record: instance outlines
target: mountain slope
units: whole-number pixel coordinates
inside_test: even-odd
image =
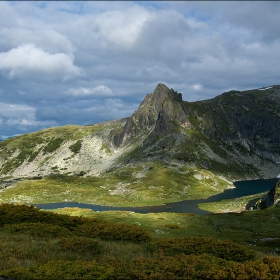
[[[20,136],[6,140],[0,143],[0,163],[1,169],[0,173],[2,177],[14,177],[18,178],[23,177],[45,176],[53,173],[60,173],[77,174],[81,172],[88,172],[93,175],[97,175],[106,170],[117,155],[112,148],[109,135],[111,130],[123,125],[124,120],[120,120],[89,126],[74,126],[56,127],[25,135]]]
[[[152,95],[147,95],[137,111],[127,120],[123,130],[114,136],[114,144],[119,148],[136,139],[142,134],[141,146],[137,146],[134,153],[129,154],[130,159],[145,160],[158,158],[162,160],[179,160],[188,165],[204,168],[234,179],[256,177],[262,178],[275,177],[279,174],[280,150],[279,142],[280,138],[279,122],[280,118],[280,87],[276,86],[266,89],[260,89],[242,92],[232,91],[209,100],[196,102],[183,102],[180,94],[160,83]]]
[[[221,95],[213,99],[189,104],[191,108],[191,119],[197,130],[204,135],[210,142],[212,146],[221,151],[228,163],[235,163],[247,172],[251,170],[259,177],[276,177],[280,172],[280,132],[279,128],[280,114],[280,86],[274,86],[269,88],[253,90],[242,92],[232,91]]]
[[[160,162],[169,169],[172,164],[178,169],[185,166],[198,172],[206,170],[214,175],[221,175],[231,180],[256,177],[261,178],[276,177],[280,172],[280,147],[279,143],[280,137],[279,123],[280,117],[280,86],[275,86],[264,89],[259,89],[241,92],[235,91],[224,93],[212,99],[195,102],[186,102],[182,100],[182,95],[160,83],[152,94],[148,94],[138,108],[130,118],[87,126],[74,126],[56,127],[16,137],[0,142],[0,175],[3,180],[41,176],[46,176],[52,173],[70,175],[100,176],[119,168],[125,169],[129,166],[137,167],[149,162]]]

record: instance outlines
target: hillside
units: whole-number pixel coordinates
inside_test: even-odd
[[[280,270],[279,245],[279,208],[273,208],[262,211],[254,211],[238,214],[222,214],[199,216],[184,214],[165,213],[144,215],[125,213],[113,222],[109,220],[115,215],[111,213],[104,214],[102,220],[94,217],[99,213],[82,212],[87,216],[74,217],[52,213],[23,205],[19,206],[4,203],[0,208],[0,234],[1,238],[0,271],[0,278],[7,279],[278,279]]]
[[[154,205],[166,202],[205,197],[218,193],[232,186],[232,181],[248,178],[270,178],[279,175],[280,149],[279,143],[280,135],[279,125],[280,117],[280,86],[244,91],[231,91],[205,101],[187,102],[182,100],[182,95],[162,84],[158,84],[153,93],[147,95],[136,111],[129,118],[86,126],[73,126],[55,127],[5,140],[0,142],[0,179],[2,188],[13,185],[19,180],[32,179],[34,189],[47,183],[55,176],[78,176],[83,184],[89,184],[95,199],[87,197],[87,202],[108,205],[142,205]],[[66,186],[62,187],[60,178],[55,182],[61,185],[57,190],[60,194],[55,201],[73,200]],[[19,193],[4,193],[0,198],[4,202],[16,195],[21,202],[35,202],[34,198],[20,199]],[[23,181],[15,184],[28,189],[25,183],[30,181]],[[40,189],[41,202],[47,198]],[[86,199],[80,197],[80,203]]]

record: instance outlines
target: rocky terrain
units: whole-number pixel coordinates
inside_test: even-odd
[[[260,210],[268,208],[274,205],[279,206],[280,204],[280,179],[271,190],[265,195],[261,198],[257,200],[250,201],[246,206],[246,209],[251,210]]]
[[[159,161],[164,162],[167,167],[173,162],[178,166],[187,166],[196,170],[205,170],[231,180],[250,178],[265,178],[276,177],[280,172],[280,132],[279,128],[280,114],[280,86],[244,91],[232,91],[224,93],[212,99],[194,102],[187,102],[182,100],[182,95],[162,84],[158,84],[153,93],[147,95],[136,111],[129,118],[87,126],[73,126],[55,127],[37,132],[11,138],[0,142],[0,177],[4,181],[23,178],[42,177],[52,174],[57,174],[88,176],[97,176],[124,166],[135,166],[147,162]]]
[[[275,86],[265,89],[258,89],[244,92],[232,91],[209,100],[196,102],[184,102],[180,94],[162,84],[158,84],[153,94],[148,94],[138,109],[126,122],[124,127],[114,138],[115,147],[124,147],[142,135],[141,147],[137,146],[137,152],[133,156],[142,159],[152,158],[170,159],[182,161],[186,164],[210,170],[230,178],[237,178],[254,177],[263,178],[276,177],[280,172],[280,133],[279,129],[280,109],[280,86]]]

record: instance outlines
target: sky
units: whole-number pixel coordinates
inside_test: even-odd
[[[280,1],[238,1],[234,2],[222,1],[169,1],[76,1],[45,1],[0,1],[0,138],[37,131],[49,127],[71,124],[86,125],[130,116],[136,110],[146,94],[153,92],[158,83],[163,83],[181,93],[185,101],[195,101],[209,99],[229,90],[245,90],[280,84]]]

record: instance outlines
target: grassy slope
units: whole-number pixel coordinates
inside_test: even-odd
[[[280,240],[279,236],[280,228],[280,208],[273,207],[266,210],[252,211],[248,211],[240,213],[231,213],[203,215],[168,213],[156,213],[142,214],[130,212],[120,212],[114,211],[94,212],[88,209],[72,208],[55,209],[50,211],[62,214],[66,214],[76,216],[81,216],[98,218],[117,223],[137,224],[146,229],[156,238],[162,237],[169,238],[174,238],[194,236],[207,237],[218,239],[230,239],[242,244],[249,246],[260,252],[279,254],[278,249],[280,245]]]
[[[195,169],[184,166],[178,166],[174,164],[171,168],[160,162],[150,162],[144,164],[130,165],[112,170],[106,173],[101,177],[90,177],[84,178],[80,177],[58,176],[49,177],[39,180],[27,180],[19,182],[14,186],[0,191],[0,202],[8,202],[12,201],[32,204],[33,203],[44,203],[70,201],[115,206],[133,206],[160,205],[165,203],[189,199],[207,198],[212,195],[219,193],[231,184],[207,171],[202,169]]]
[[[54,215],[48,211],[41,211],[23,206],[0,206],[0,276],[17,279],[53,279],[58,277],[64,279],[116,279],[246,279],[271,279],[280,273],[280,261],[278,248],[280,244],[279,235],[280,226],[279,215],[280,208],[237,214],[217,214],[201,216],[169,213],[151,214],[143,215],[139,214],[110,212],[94,213],[84,209],[64,209],[59,211],[73,215],[83,215],[91,218],[72,217],[64,215]],[[272,254],[273,258],[263,258]]]
[[[67,125],[62,127],[55,127],[24,135],[19,136],[5,140],[0,142],[0,146],[1,160],[5,162],[2,167],[0,171],[0,175],[7,175],[11,171],[18,167],[25,161],[33,161],[40,152],[44,154],[53,152],[57,149],[62,145],[64,141],[77,140],[82,138],[95,132],[100,131],[101,125],[87,126]]]

